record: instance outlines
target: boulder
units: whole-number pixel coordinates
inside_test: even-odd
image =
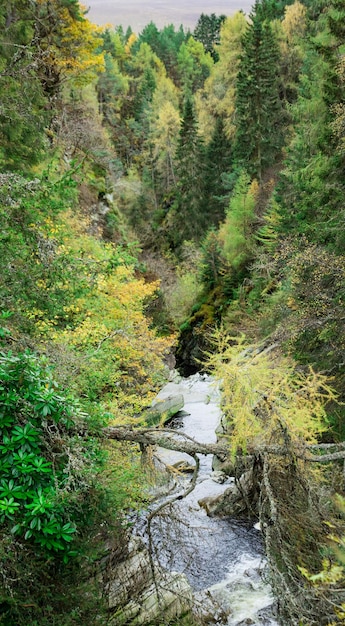
[[[147,409],[141,417],[143,417],[149,425],[161,424],[165,424],[168,420],[182,409],[184,405],[184,399],[183,394],[178,394],[174,395],[171,395],[165,398],[156,400],[149,409]]]
[[[195,469],[195,465],[190,465],[187,461],[183,460],[180,460],[173,464],[173,465],[169,466],[172,471],[176,471],[178,473],[194,473]]]
[[[169,621],[186,614],[190,611],[193,605],[193,594],[185,575],[174,572],[168,572],[150,560],[149,553],[141,538],[133,537],[129,543],[128,553],[125,559],[119,563],[111,565],[107,571],[107,582],[105,590],[111,615],[108,625],[115,626],[147,626],[157,622],[162,616]]]
[[[214,497],[207,497],[199,500],[198,503],[206,512],[208,516],[239,517],[247,517],[256,513],[258,499],[257,486],[253,478],[253,471],[250,470],[243,473],[238,482],[234,483],[221,494]]]

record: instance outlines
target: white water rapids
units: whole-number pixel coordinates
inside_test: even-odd
[[[222,493],[229,485],[231,478],[223,484],[216,482],[212,476],[212,456],[200,456],[200,467],[196,487],[189,495],[166,508],[151,523],[155,549],[155,557],[165,567],[171,571],[183,572],[189,580],[204,619],[206,613],[210,620],[202,623],[232,626],[252,625],[257,626],[278,626],[274,614],[274,599],[266,577],[267,573],[260,532],[249,523],[227,518],[209,518],[198,503],[200,499]],[[220,420],[219,395],[211,378],[197,374],[181,381],[167,384],[158,395],[161,400],[171,395],[183,394],[185,403],[182,417],[178,417],[175,426],[199,442],[208,443],[217,441],[215,432]],[[184,460],[190,464],[195,461],[182,453],[159,449],[159,458],[169,465]],[[181,477],[183,488],[188,485],[189,477]]]

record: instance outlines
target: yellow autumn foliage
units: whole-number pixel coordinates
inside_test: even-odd
[[[97,51],[102,41],[100,37],[102,29],[91,23],[85,16],[87,9],[82,5],[75,3],[68,7],[58,0],[39,0],[36,4],[35,20],[39,25],[39,41],[42,52],[42,62],[46,69],[46,76],[52,75],[59,76],[59,83],[72,79],[75,85],[84,85],[94,78],[96,74],[104,70],[104,54]]]
[[[311,367],[306,372],[297,370],[293,360],[279,353],[273,348],[260,349],[254,345],[246,345],[244,337],[240,339],[228,336],[223,329],[215,332],[215,342],[218,347],[217,352],[209,356],[209,366],[221,384],[222,396],[221,405],[228,424],[232,452],[241,451],[245,452],[261,446],[278,444],[283,445],[287,443],[298,446],[307,443],[315,443],[318,436],[327,429],[325,406],[326,402],[335,399],[335,393],[330,386],[327,377],[319,373],[315,373]]]
[[[236,80],[239,67],[239,60],[242,49],[242,38],[247,26],[247,21],[245,15],[239,11],[224,21],[220,31],[220,43],[216,47],[220,60],[211,67],[210,75],[206,80],[202,89],[196,93],[196,105],[200,131],[207,141],[211,139],[216,114],[224,120],[225,135],[230,139],[234,136],[235,92]]]
[[[70,383],[78,393],[101,404],[103,408],[113,413],[115,420],[129,419],[131,415],[139,413],[141,407],[149,404],[166,377],[164,358],[171,349],[175,337],[158,337],[145,314],[145,306],[155,295],[159,287],[159,282],[146,282],[136,269],[135,258],[122,247],[111,243],[106,243],[89,234],[89,219],[67,209],[56,219],[48,218],[33,229],[42,242],[42,249],[50,251],[45,261],[49,272],[35,283],[47,301],[52,301],[51,316],[47,316],[47,310],[31,307],[26,314],[27,319],[34,323],[37,338],[44,342],[52,341],[67,360],[75,361],[78,372]]]

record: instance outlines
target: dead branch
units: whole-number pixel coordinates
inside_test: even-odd
[[[119,441],[128,441],[146,446],[160,446],[167,449],[183,452],[192,456],[196,454],[206,455],[213,454],[224,460],[231,455],[231,451],[230,446],[223,443],[201,443],[181,432],[170,429],[148,428],[140,428],[136,429],[124,426],[118,427],[108,427],[103,430],[105,437]],[[332,461],[345,459],[345,442],[330,444],[304,444],[303,448],[294,448],[293,452],[296,458],[308,462],[326,463]],[[253,453],[259,453],[272,455],[285,456],[291,454],[291,447],[276,445],[262,445],[253,450],[245,457],[250,458]]]
[[[103,430],[104,434],[107,438],[122,441],[128,441],[145,445],[159,446],[168,449],[186,453],[192,456],[196,454],[208,455],[211,454],[226,458],[229,454],[229,447],[220,443],[207,444],[198,442],[181,432],[171,430],[154,428],[147,428],[133,429],[126,427],[109,427]]]
[[[200,463],[199,459],[195,453],[191,453],[191,455],[195,461],[195,465],[192,478],[187,488],[181,493],[179,493],[170,498],[151,511],[147,518],[148,549],[150,565],[158,603],[160,603],[159,585],[157,583],[155,567],[153,556],[154,550],[152,532],[152,521],[160,514],[163,509],[184,498],[192,492],[196,484]]]

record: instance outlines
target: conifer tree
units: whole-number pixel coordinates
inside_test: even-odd
[[[282,107],[279,96],[279,84],[277,75],[279,56],[277,44],[270,25],[264,18],[264,13],[261,2],[257,1],[251,16],[252,22],[248,27],[243,37],[243,49],[237,81],[236,98],[236,121],[235,154],[240,165],[246,168],[249,173],[261,180],[264,169],[273,164],[279,155],[282,144]]]
[[[225,15],[216,16],[215,13],[208,15],[202,13],[199,18],[193,34],[194,38],[202,43],[205,49],[205,51],[210,53],[215,61],[217,61],[219,57],[214,45],[219,44],[220,38],[220,28],[226,17]]]
[[[293,4],[295,0],[262,0],[256,3],[256,7],[257,13],[260,13],[261,17],[269,21],[283,18],[286,6]]]
[[[207,146],[205,155],[204,204],[205,209],[210,224],[217,226],[224,217],[227,199],[228,186],[225,181],[225,177],[230,171],[233,159],[231,144],[225,134],[223,117],[217,117],[214,132],[211,140]]]
[[[176,191],[176,199],[173,208],[173,230],[172,234],[174,244],[178,246],[185,240],[194,238],[198,239],[205,231],[207,218],[202,211],[202,199],[204,172],[204,147],[198,132],[198,127],[192,101],[188,98],[185,103],[177,149],[177,173],[178,179]]]
[[[177,80],[178,78],[176,70],[177,66],[177,57],[179,49],[183,42],[187,41],[187,35],[185,34],[182,25],[176,32],[173,24],[166,26],[161,30],[158,30],[157,26],[151,21],[143,30],[134,46],[135,51],[143,43],[148,44],[152,50],[159,58],[163,62],[168,74],[173,80]]]
[[[134,99],[134,115],[135,119],[139,121],[142,117],[145,110],[149,105],[152,99],[153,94],[156,87],[156,82],[153,70],[149,67],[145,69],[145,70],[139,86],[137,90],[136,95]]]
[[[339,49],[344,40],[345,6],[344,0],[334,0],[320,16],[315,28],[316,34],[305,53],[303,69],[297,100],[291,108],[294,132],[288,146],[284,169],[281,174],[279,190],[282,208],[282,226],[284,230],[302,232],[314,243],[322,243],[341,254],[344,249],[343,209],[344,185],[342,156],[338,149],[334,124],[339,107],[345,101],[345,84],[341,81],[339,61]]]
[[[238,12],[226,19],[222,25],[220,33],[220,43],[217,47],[219,59],[212,67],[210,75],[206,80],[203,89],[198,92],[195,97],[198,114],[198,118],[202,134],[210,142],[217,115],[223,118],[224,130],[227,138],[232,139],[234,135],[235,93],[235,88],[242,50],[242,39],[247,27],[247,21],[243,13]]]

